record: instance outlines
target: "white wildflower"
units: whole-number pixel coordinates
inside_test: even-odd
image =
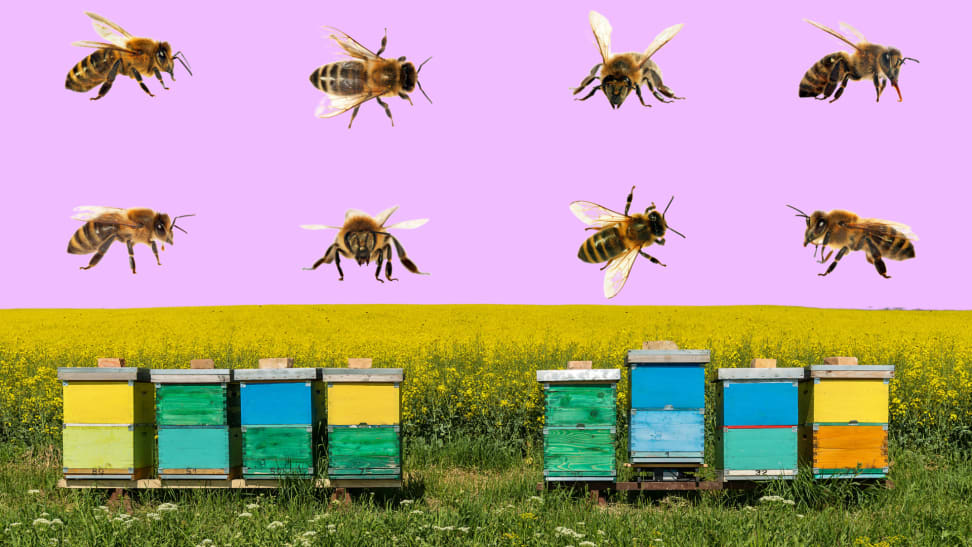
[[[242,512],[238,514],[239,519],[240,518],[248,518],[252,517],[252,513],[246,512]]]
[[[42,512],[40,516],[45,518],[50,516],[50,514],[45,511],[46,512]]]
[[[457,530],[464,533],[468,533],[470,529],[469,527],[458,527]]]
[[[799,518],[803,518],[806,517],[802,514],[796,514],[796,517]]]
[[[578,544],[579,546],[588,547],[596,547],[597,544],[593,542],[589,541],[583,541]]]
[[[195,547],[200,547],[209,545],[213,545],[213,541],[210,539],[204,539]]]
[[[38,489],[29,489],[27,492],[27,493],[32,495],[36,494],[40,494],[41,491]]]
[[[9,524],[9,527],[13,528],[14,527],[18,527],[22,525],[22,523],[20,522],[14,522]]]
[[[63,525],[63,523],[60,518],[55,518],[51,520],[51,525]]]
[[[405,506],[412,505],[415,501],[411,499],[404,499],[399,502],[400,506]]]
[[[531,501],[542,503],[544,502],[543,498],[539,496],[530,496],[529,499]]]
[[[758,500],[762,503],[765,502],[777,502],[782,503],[786,505],[795,505],[795,501],[786,499],[781,496],[771,495],[763,496]]]
[[[581,534],[567,527],[560,526],[555,528],[555,533],[560,536],[564,536],[571,537],[578,539],[585,537],[585,534]]]
[[[328,524],[327,527],[327,529],[328,533],[332,534],[335,533],[336,529],[336,525],[332,524]]]
[[[150,513],[146,513],[146,517],[155,520],[161,520],[161,515],[160,513],[148,512]]]
[[[49,538],[49,544],[53,545],[57,545],[59,542],[58,538]]]
[[[51,525],[51,521],[45,518],[38,518],[33,520],[33,526],[44,526],[46,527]]]
[[[309,530],[311,531],[307,531],[302,534],[302,537],[307,538],[311,538],[317,535],[317,531]]]
[[[271,530],[279,528],[286,526],[283,522],[279,521],[272,521],[267,527],[267,529]]]
[[[179,508],[176,504],[172,503],[162,503],[157,509],[157,511],[162,512],[168,512],[175,511]]]
[[[326,513],[319,513],[321,514],[316,514],[313,518],[309,519],[309,522],[314,523],[320,520],[328,518],[328,514]]]
[[[600,530],[597,530],[598,535],[606,535],[606,532],[602,530],[598,529]]]
[[[412,514],[423,514],[423,511],[419,510],[413,510],[409,513]]]
[[[441,527],[433,525],[432,528],[438,531],[451,531],[455,530],[455,527],[450,525],[451,526],[447,526]]]
[[[261,506],[259,504],[255,503],[250,503],[246,505],[246,509],[251,510],[257,509]]]

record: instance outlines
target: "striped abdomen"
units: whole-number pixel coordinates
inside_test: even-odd
[[[87,91],[103,83],[112,66],[117,59],[117,53],[109,49],[99,49],[87,56],[79,62],[68,72],[65,85],[67,89],[82,92]]]
[[[331,63],[317,68],[310,76],[310,81],[315,87],[328,94],[342,96],[364,94],[367,77],[367,71],[364,63],[356,60]]]
[[[851,66],[846,52],[838,52],[826,56],[812,66],[805,74],[800,82],[799,91],[799,97],[815,97],[822,95],[826,98],[832,94]],[[841,65],[835,70],[836,65]]]
[[[881,256],[895,260],[904,260],[916,257],[913,242],[897,230],[889,226],[884,226],[879,229],[880,235],[871,237],[880,252]]]
[[[94,252],[109,238],[117,233],[117,226],[113,224],[104,224],[90,221],[87,222],[74,233],[69,243],[67,252],[73,254],[86,254]]]
[[[578,252],[578,258],[585,262],[592,263],[598,263],[607,261],[622,254],[626,249],[619,230],[616,226],[600,230],[592,236],[585,240]]]

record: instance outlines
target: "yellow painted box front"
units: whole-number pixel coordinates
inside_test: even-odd
[[[400,421],[400,389],[393,384],[375,383],[337,383],[327,385],[327,420],[329,425],[398,425]]]
[[[70,469],[124,470],[150,467],[154,465],[154,450],[155,438],[153,426],[145,425],[131,428],[123,426],[68,426],[63,429],[63,467]]]
[[[135,382],[101,381],[94,382],[82,381],[70,381],[63,384],[64,424],[137,424],[154,423],[154,396],[155,392],[153,384],[146,382]]]
[[[889,385],[882,379],[821,379],[820,383],[806,382],[801,391],[802,402],[806,410],[806,417],[802,423],[846,423],[855,421],[861,423],[886,424],[889,420]]]

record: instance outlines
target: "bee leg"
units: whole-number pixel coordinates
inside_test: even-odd
[[[828,78],[828,82],[824,88],[820,97],[814,97],[818,100],[826,100],[832,95],[840,82],[840,89],[837,90],[837,94],[831,102],[835,101],[840,95],[849,77],[850,73],[845,67],[843,59],[838,57],[831,68]]]
[[[311,268],[302,268],[303,270],[308,271],[316,270],[320,265],[326,263],[327,261],[326,257],[321,257],[323,258],[318,259],[312,266]]]
[[[334,256],[334,261],[339,274],[339,281],[343,281],[344,276],[343,271],[340,265],[340,257],[339,253],[335,253]]]
[[[879,102],[882,93],[886,85],[886,79],[883,86],[880,82],[880,80],[876,72],[873,76],[873,83],[876,91],[877,97],[876,102]]]
[[[85,270],[89,269],[95,266],[99,262],[114,240],[116,236],[111,236],[100,246],[95,254],[90,261],[88,265],[80,268],[80,269]]]
[[[660,245],[664,245],[665,243],[665,239],[663,238],[656,238],[655,242]]]
[[[135,274],[136,270],[134,256],[134,249],[132,240],[126,242],[129,258],[130,266],[133,274]]]
[[[389,236],[393,243],[394,243],[397,254],[400,261],[410,272],[422,275],[429,275],[428,273],[420,272],[416,265],[408,258],[403,247],[397,239],[393,236]],[[389,265],[391,261],[390,256],[390,248],[389,251]],[[390,267],[388,273],[390,276]]]
[[[384,32],[385,32],[380,44],[380,48],[378,50],[375,55],[379,57],[380,57],[381,54],[385,49],[387,42],[387,27]]]
[[[658,92],[672,100],[684,100],[684,97],[679,97],[675,95],[674,91],[669,88],[660,82],[657,86]],[[660,97],[653,90],[653,94],[662,102],[666,102]],[[669,102],[674,102],[672,101],[666,101]]]
[[[599,90],[601,89],[601,85],[600,84],[591,89],[589,93],[583,97],[575,100],[582,101],[586,100],[592,96]]]
[[[159,70],[157,68],[153,70],[156,77],[160,83],[163,88],[163,89],[167,90],[169,89],[165,84],[161,74]]]
[[[639,254],[644,257],[648,259],[653,263],[657,264],[663,267],[667,267],[667,265],[663,263],[662,263],[657,259],[647,254],[643,251],[639,250]]]
[[[845,246],[840,249],[837,254],[833,261],[828,268],[824,273],[818,274],[818,276],[825,276],[832,272],[835,268],[840,259],[846,254],[850,247]]]
[[[651,107],[651,105],[645,103],[642,95],[640,85],[638,86],[634,86],[635,91],[638,98],[642,105],[646,107]]]
[[[352,112],[351,118],[349,122],[348,128],[350,129],[354,119],[356,116],[360,107],[360,104],[354,108]]]
[[[391,121],[392,126],[394,127],[394,124],[391,112],[389,107],[386,103],[382,101],[380,97],[376,97],[376,99],[379,105],[381,105],[387,115]]]
[[[602,64],[598,62],[592,69],[589,75],[583,79],[579,86],[573,89],[572,94],[576,95],[589,85],[595,80],[598,79],[597,75],[597,71],[601,68]]]
[[[398,279],[392,277],[392,253],[391,246],[386,246],[386,278],[390,281],[397,281]]]
[[[157,264],[161,266],[161,264],[159,258],[157,246],[155,241],[151,241],[151,245],[153,253],[154,254],[157,261]]]
[[[630,209],[631,203],[633,199],[633,192],[636,187],[632,186],[631,190],[629,193],[627,197],[626,204],[624,212],[624,215],[627,216]]]
[[[136,80],[145,93],[146,93],[150,96],[155,97],[150,91],[142,79],[138,71],[133,67],[130,72],[132,77]]]
[[[821,253],[821,258],[819,263],[822,264],[826,263],[833,254],[834,251],[830,248],[828,253],[828,250],[822,250]]]
[[[403,92],[399,92],[398,96],[402,99],[408,101],[410,105],[414,106],[410,98],[407,94]]]
[[[383,254],[380,250],[377,255],[376,263],[377,267],[375,273],[375,277],[379,282],[384,283],[379,277],[381,273],[383,261]]]
[[[90,99],[92,100],[97,100],[106,95],[111,88],[121,64],[121,60],[118,58],[112,66],[108,73],[104,84],[100,88],[97,96]]]
[[[647,75],[643,78],[642,82],[647,86],[649,90],[656,99],[663,103],[669,103],[674,101],[667,100],[660,94],[658,89],[653,85],[651,75]],[[658,88],[662,87],[660,84]]]
[[[887,279],[891,277],[886,274],[886,266],[877,247],[870,238],[866,238],[866,242],[868,246],[868,261],[874,265],[878,273],[883,277]]]

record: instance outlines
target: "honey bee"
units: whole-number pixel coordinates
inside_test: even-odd
[[[807,22],[844,42],[854,48],[853,54],[841,51],[826,56],[812,66],[802,78],[799,89],[799,97],[813,97],[823,101],[833,95],[832,103],[840,98],[849,79],[858,80],[871,77],[877,94],[878,101],[889,79],[892,86],[897,92],[899,102],[903,101],[898,83],[899,71],[902,64],[908,60],[918,62],[915,58],[903,57],[899,49],[868,43],[861,33],[846,23],[840,23],[841,27],[856,36],[857,40],[856,44],[838,32],[814,21],[803,19]]]
[[[817,211],[809,215],[790,205],[786,205],[799,213],[795,216],[806,218],[807,225],[804,246],[810,244],[838,249],[836,256],[825,272],[817,275],[826,276],[832,272],[841,258],[849,251],[864,250],[868,262],[874,265],[878,273],[885,278],[889,278],[883,259],[904,260],[916,257],[913,242],[919,239],[908,226],[900,223],[876,219],[860,218],[854,213],[843,210],[833,210],[828,213]],[[822,250],[819,263],[824,264],[833,253],[833,249],[825,255]]]
[[[612,55],[610,39],[612,28],[606,17],[592,10],[588,16],[603,63],[596,64],[588,75],[572,93],[576,95],[598,78],[597,73],[601,68],[600,84],[591,89],[587,95],[577,100],[585,101],[601,89],[614,109],[619,109],[631,90],[635,91],[642,105],[648,107],[643,98],[640,87],[643,82],[656,98],[663,103],[674,101],[668,99],[684,99],[676,96],[672,90],[663,84],[661,70],[651,57],[680,31],[683,25],[679,24],[667,28],[660,33],[643,53],[632,52]]]
[[[377,53],[372,52],[345,33],[329,27],[337,33],[329,35],[352,59],[326,64],[315,69],[309,77],[312,85],[327,95],[321,102],[316,111],[317,117],[330,118],[353,109],[348,128],[350,128],[361,104],[374,98],[395,126],[388,104],[380,98],[397,96],[412,104],[409,95],[417,86],[428,101],[432,103],[417,78],[422,68],[431,58],[426,59],[417,68],[403,56],[396,59],[385,59],[380,56],[387,44],[387,28]]]
[[[594,203],[585,201],[575,201],[570,204],[571,211],[582,221],[590,225],[586,230],[598,230],[595,234],[586,239],[578,251],[578,258],[584,262],[593,263],[608,262],[601,270],[606,269],[604,281],[604,293],[607,298],[612,298],[623,288],[636,258],[640,255],[661,266],[666,266],[657,259],[645,253],[642,249],[655,243],[665,245],[664,233],[669,230],[684,238],[685,236],[668,226],[665,215],[675,196],[673,196],[662,213],[658,212],[654,203],[641,214],[628,215],[635,187],[632,187],[627,199],[623,215]]]
[[[346,212],[344,225],[340,227],[323,225],[301,225],[301,228],[310,230],[333,229],[339,230],[335,241],[327,250],[324,256],[315,262],[312,267],[303,270],[315,270],[322,264],[335,263],[339,274],[339,281],[343,280],[344,275],[340,265],[340,256],[355,259],[359,265],[368,265],[372,259],[377,263],[375,278],[380,282],[385,283],[379,277],[384,261],[386,280],[397,281],[392,275],[392,247],[393,243],[400,262],[411,272],[422,275],[429,275],[420,271],[416,265],[408,258],[403,247],[397,238],[386,231],[393,229],[415,229],[425,224],[429,219],[417,219],[400,222],[390,226],[384,226],[388,219],[399,207],[394,206],[380,213],[374,218],[362,211],[355,209],[350,209]]]
[[[155,240],[161,241],[163,251],[165,243],[173,245],[173,230],[178,229],[186,233],[184,229],[176,225],[176,219],[194,216],[193,214],[177,216],[170,221],[169,215],[146,208],[135,208],[125,209],[90,206],[83,206],[75,208],[79,213],[71,217],[86,223],[72,235],[67,252],[73,254],[84,254],[95,253],[88,265],[80,268],[84,271],[95,266],[115,240],[125,242],[128,250],[129,260],[132,273],[136,273],[133,249],[135,242],[150,245],[158,264],[161,265]]]
[[[85,92],[101,84],[98,94],[90,100],[100,99],[108,93],[116,77],[120,73],[136,80],[146,94],[153,96],[140,75],[150,76],[154,74],[164,89],[168,89],[164,82],[160,71],[168,72],[174,82],[174,61],[178,60],[191,76],[191,71],[181,51],[172,55],[170,44],[146,38],[135,37],[116,24],[97,14],[85,12],[92,19],[95,31],[109,42],[78,41],[71,44],[82,47],[96,48],[96,50],[76,64],[68,73],[65,85],[67,89],[79,92]]]

